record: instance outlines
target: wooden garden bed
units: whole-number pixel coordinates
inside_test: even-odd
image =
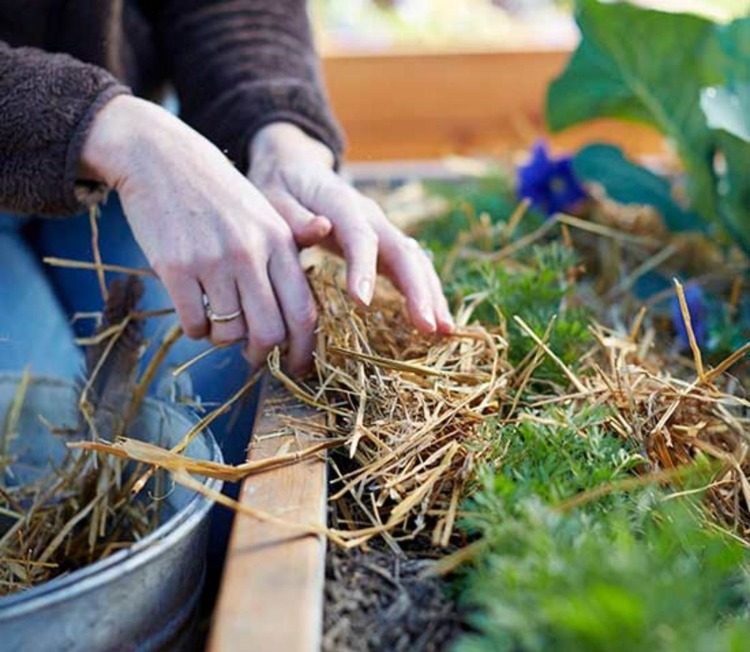
[[[321,646],[325,552],[325,541],[322,537],[290,535],[289,529],[239,516],[235,520],[220,593],[207,649],[216,652],[231,652],[243,650],[282,652],[317,652]],[[325,457],[310,460],[251,476],[243,484],[240,497],[241,502],[292,522],[326,524],[327,483]],[[285,418],[294,417],[297,424],[304,420],[314,425],[323,416],[302,405],[276,384],[268,384],[262,396],[248,460],[258,460],[302,449],[309,443],[311,436],[298,428],[295,435],[279,435]]]
[[[353,161],[430,158],[456,154],[503,154],[527,146],[544,132],[544,110],[546,89],[550,81],[560,73],[570,55],[568,50],[529,49],[512,51],[488,51],[360,53],[331,53],[324,57],[324,73],[334,109],[348,137],[348,158]],[[662,148],[659,137],[652,131],[643,127],[607,121],[569,130],[551,140],[560,148],[573,148],[587,142],[602,139],[622,146],[633,155],[650,154]]]

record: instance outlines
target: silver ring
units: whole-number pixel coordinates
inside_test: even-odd
[[[203,294],[202,297],[203,304],[207,318],[213,323],[219,323],[232,321],[242,315],[242,310],[238,310],[227,314],[216,314],[211,308],[207,295]]]

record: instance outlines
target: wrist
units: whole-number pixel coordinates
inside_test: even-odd
[[[114,189],[118,189],[130,174],[134,166],[137,153],[148,147],[150,140],[155,133],[163,133],[168,126],[167,122],[172,116],[155,104],[135,97],[123,95],[114,98],[103,107],[95,117],[82,149],[79,164],[79,178],[101,182]]]
[[[249,159],[251,168],[253,163],[262,161],[264,165],[292,162],[316,163],[332,169],[335,163],[335,156],[328,146],[309,135],[295,124],[287,122],[274,122],[266,125],[256,132],[249,145]]]

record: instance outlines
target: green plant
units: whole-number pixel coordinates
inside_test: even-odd
[[[484,324],[496,324],[501,318],[506,322],[509,345],[509,358],[515,366],[535,347],[534,342],[527,336],[513,319],[517,314],[541,337],[550,326],[549,345],[566,364],[576,364],[593,340],[587,328],[592,316],[587,308],[568,301],[574,295],[574,289],[568,280],[568,273],[577,263],[575,252],[556,241],[546,244],[533,247],[522,257],[523,265],[508,265],[502,262],[469,260],[457,265],[447,287],[448,294],[455,300],[479,295],[483,297],[473,315],[474,319]],[[535,379],[562,382],[563,377],[559,367],[545,357],[535,375]]]
[[[640,170],[613,150],[582,150],[575,167],[588,181],[598,181],[622,200],[623,186],[630,186],[630,195],[644,204],[654,199],[672,228],[682,229],[699,227],[738,245],[750,256],[750,181],[746,173],[750,159],[748,117],[750,98],[750,18],[738,19],[724,26],[697,16],[649,10],[623,3],[603,3],[598,0],[578,0],[576,15],[583,39],[564,72],[549,88],[547,114],[550,127],[556,131],[594,118],[609,117],[645,123],[662,132],[676,148],[685,168],[691,211],[679,206],[650,173]],[[606,160],[600,164],[594,159],[603,155]]]
[[[513,179],[506,169],[496,169],[490,174],[461,182],[460,184],[444,182],[429,182],[426,188],[429,193],[445,200],[448,206],[444,214],[438,218],[424,223],[419,231],[419,237],[440,263],[462,237],[478,224],[482,216],[486,215],[490,226],[501,227],[517,207],[518,201]],[[540,224],[543,218],[532,212],[526,216],[517,229],[517,234],[522,234]]]
[[[574,414],[548,411],[538,420],[509,425],[487,424],[503,453],[497,469],[484,472],[482,487],[468,503],[463,527],[483,538],[481,552],[460,581],[476,632],[465,636],[455,648],[461,652],[547,652],[599,652],[649,650],[663,652],[743,650],[750,631],[750,623],[745,619],[750,591],[745,548],[725,534],[706,526],[694,497],[667,499],[662,490],[644,487],[630,492],[615,492],[571,510],[559,509],[562,502],[582,491],[623,480],[643,461],[636,449],[605,432],[606,411],[599,407]]]

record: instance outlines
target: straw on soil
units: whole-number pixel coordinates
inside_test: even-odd
[[[329,434],[344,438],[345,460],[332,459],[334,476],[332,500],[346,502],[346,508],[339,511],[338,528],[362,533],[359,543],[384,532],[393,540],[410,539],[427,532],[435,545],[446,545],[451,538],[459,504],[476,463],[489,449],[480,429],[485,416],[496,412],[506,399],[512,370],[507,360],[507,344],[501,333],[470,325],[471,306],[459,313],[457,334],[447,338],[421,336],[410,326],[401,297],[383,283],[369,309],[357,308],[344,291],[339,266],[330,263],[311,272],[311,282],[318,299],[320,314],[315,384],[298,384],[282,372],[277,355],[269,360],[270,370],[301,400],[327,412]]]
[[[552,326],[538,335],[517,315],[514,321],[536,346],[515,369],[508,362],[508,346],[503,324],[493,329],[469,324],[474,303],[469,303],[459,312],[457,334],[447,338],[420,336],[409,323],[401,297],[386,284],[380,285],[371,309],[358,307],[347,297],[339,266],[327,263],[311,271],[311,282],[319,302],[320,317],[314,382],[301,383],[284,374],[278,349],[269,356],[269,369],[296,398],[328,414],[323,441],[308,451],[278,457],[259,466],[247,465],[232,468],[193,461],[179,454],[125,439],[114,444],[86,443],[79,446],[157,466],[181,475],[192,473],[232,480],[335,447],[341,454],[330,456],[333,478],[331,499],[336,503],[335,521],[325,535],[338,544],[352,548],[380,535],[392,546],[427,535],[428,546],[449,546],[461,500],[466,494],[478,465],[494,446],[482,425],[491,416],[501,424],[530,417],[552,404],[561,408],[607,405],[610,411],[605,424],[614,436],[640,441],[650,465],[643,477],[634,479],[634,487],[645,482],[679,483],[680,473],[672,470],[691,463],[699,454],[716,460],[719,470],[709,489],[709,508],[716,518],[750,539],[750,463],[747,459],[748,420],[742,415],[749,402],[720,390],[714,383],[750,348],[750,344],[713,368],[705,370],[696,351],[697,379],[689,383],[668,374],[664,359],[637,340],[645,312],[640,311],[629,334],[620,334],[595,325],[592,330],[596,344],[577,374],[564,364],[547,343]],[[535,398],[528,390],[540,361],[546,356],[559,366],[570,385]],[[306,527],[256,513],[254,517],[279,522],[298,532]],[[617,486],[602,491],[626,491],[629,487]],[[234,503],[227,506],[248,513],[246,508]],[[580,496],[582,502],[596,496]]]

